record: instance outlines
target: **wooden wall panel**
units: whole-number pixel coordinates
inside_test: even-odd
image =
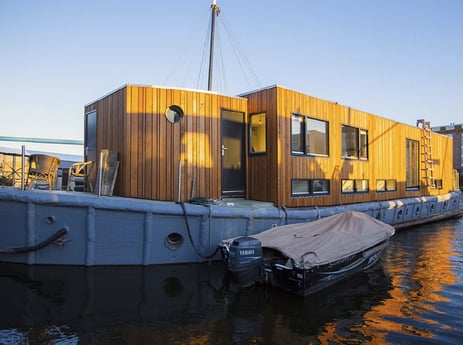
[[[126,88],[121,88],[108,95],[90,104],[85,106],[85,114],[96,109],[97,115],[97,155],[100,150],[108,148],[120,153],[123,148],[121,137],[124,135],[123,129],[120,124],[123,123],[126,105]],[[123,180],[130,175],[125,171],[118,170],[120,178],[117,179],[115,187],[116,191],[124,183]],[[91,175],[91,180],[95,183],[96,177],[96,173]]]
[[[267,137],[267,146],[265,154],[249,155],[248,175],[247,177],[248,193],[247,198],[255,200],[268,201],[270,200],[274,202],[278,201],[278,165],[280,148],[277,140],[279,131],[276,107],[276,89],[273,88],[260,91],[247,95],[248,103],[248,116],[255,113],[266,113]]]
[[[246,94],[247,99],[231,97],[205,92],[128,85],[86,106],[85,111],[97,110],[97,150],[107,148],[119,153],[119,173],[115,189],[115,194],[124,196],[160,200],[176,200],[178,192],[178,162],[181,162],[182,175],[181,184],[181,200],[189,200],[192,190],[192,181],[195,181],[195,196],[221,198],[221,109],[243,112],[247,121],[252,113],[265,113],[267,128],[267,152],[263,155],[248,155],[246,163],[247,168],[247,198],[256,200],[271,201],[279,206],[296,207],[330,205],[418,196],[424,194],[435,195],[452,190],[452,140],[445,136],[432,133],[432,138],[435,178],[443,180],[443,189],[429,189],[424,184],[423,172],[421,191],[408,191],[405,187],[405,147],[407,138],[421,142],[421,129],[389,120],[384,118],[277,86]],[[304,157],[291,155],[291,112],[327,121],[329,125],[329,157]],[[346,160],[341,158],[342,137],[341,125],[348,125],[368,130],[369,148],[369,159],[365,161],[357,160]],[[329,179],[331,191],[328,196],[291,198],[291,178]],[[368,179],[370,191],[366,193],[341,194],[341,179]],[[172,104],[180,106],[186,114],[181,122],[173,124],[165,119],[165,109]],[[397,179],[397,191],[380,193],[376,192],[376,179]]]
[[[195,181],[195,196],[217,199],[221,197],[221,108],[247,113],[247,100],[219,95],[214,93],[177,89],[170,89],[129,85],[89,106],[88,109],[98,108],[98,125],[99,149],[106,148],[119,152],[120,173],[114,194],[130,197],[160,200],[177,200],[178,192],[179,161],[181,165],[181,200],[187,200],[191,197],[192,181]],[[171,105],[178,105],[184,110],[184,117],[182,121],[172,124],[165,119],[165,110]]]
[[[276,132],[274,128],[275,122],[270,121],[267,138],[269,147],[278,147],[278,154],[273,156],[268,152],[266,159],[261,157],[251,158],[250,175],[250,182],[253,186],[250,197],[259,199],[269,196],[271,201],[280,206],[297,207],[331,205],[380,200],[385,200],[402,197],[413,197],[425,194],[436,195],[443,192],[437,189],[430,189],[423,185],[420,191],[411,191],[405,189],[405,147],[407,138],[421,142],[421,129],[416,127],[396,122],[332,102],[319,99],[277,86],[247,95],[249,113],[266,110],[268,119],[276,119]],[[312,117],[329,122],[329,157],[304,157],[291,155],[291,119],[291,112]],[[369,157],[366,161],[341,159],[342,138],[342,124],[368,130]],[[449,140],[442,136],[432,133],[433,157],[436,161],[434,178],[443,178],[444,193],[451,189],[452,183],[449,166],[452,160],[443,158],[452,156]],[[297,198],[291,197],[291,178],[318,178],[329,179],[331,190],[328,196],[301,197]],[[370,192],[345,194],[341,193],[341,179],[368,179]],[[376,192],[376,179],[397,179],[397,192]],[[262,192],[266,186],[271,186],[272,192]],[[276,176],[270,181],[269,176],[276,170]],[[266,177],[259,172],[268,172]],[[262,180],[269,182],[265,186]],[[259,176],[258,180],[253,176]]]

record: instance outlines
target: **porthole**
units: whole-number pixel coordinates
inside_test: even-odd
[[[174,123],[176,123],[182,120],[184,115],[182,108],[176,105],[170,105],[166,110],[166,118],[169,122]]]
[[[53,216],[48,216],[46,219],[46,223],[49,224],[54,224],[55,222],[55,217]]]
[[[401,219],[403,214],[403,210],[399,210],[397,215],[397,219]]]
[[[174,232],[169,234],[168,234],[165,239],[165,243],[166,247],[172,250],[176,250],[177,249],[183,244],[183,240],[184,240],[182,235],[176,232]]]

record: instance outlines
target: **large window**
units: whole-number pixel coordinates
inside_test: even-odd
[[[329,131],[328,122],[315,119],[301,115],[292,114],[291,121],[291,149],[293,154],[315,155],[328,156],[329,154]]]
[[[265,113],[259,113],[257,114],[252,114],[250,117],[250,153],[266,153],[266,117]]]
[[[349,159],[357,159],[368,160],[368,134],[367,130],[361,129],[354,127],[342,125],[342,157]]]
[[[406,167],[406,189],[419,189],[419,141],[407,139],[406,142],[406,163],[405,161]]]

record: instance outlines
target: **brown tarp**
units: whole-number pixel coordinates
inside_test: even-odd
[[[280,252],[295,263],[309,267],[332,262],[362,251],[382,242],[388,239],[395,233],[395,229],[391,226],[375,219],[364,213],[352,211],[339,214],[311,222],[294,224],[276,227],[252,236],[260,240],[263,248],[271,248]]]

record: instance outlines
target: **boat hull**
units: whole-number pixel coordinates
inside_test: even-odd
[[[305,296],[315,293],[339,282],[349,278],[360,272],[368,269],[375,265],[379,260],[384,249],[387,245],[387,240],[363,252],[349,256],[328,264],[307,268],[296,267],[290,268],[282,265],[274,264],[265,269],[268,275],[266,281],[275,287],[296,295]]]
[[[397,228],[462,215],[461,192],[452,192],[440,197],[427,197],[319,208],[289,209],[270,206],[266,203],[249,201],[225,203],[221,205],[202,205],[184,204],[117,197],[99,197],[93,194],[60,191],[20,190],[9,187],[0,187],[0,261],[32,264],[81,265],[85,266],[108,265],[141,265],[191,263],[221,259],[216,247],[223,239],[252,235],[275,226],[305,222],[348,211],[360,211]],[[33,248],[51,238],[62,229],[66,233],[43,247],[15,253],[16,248]]]

